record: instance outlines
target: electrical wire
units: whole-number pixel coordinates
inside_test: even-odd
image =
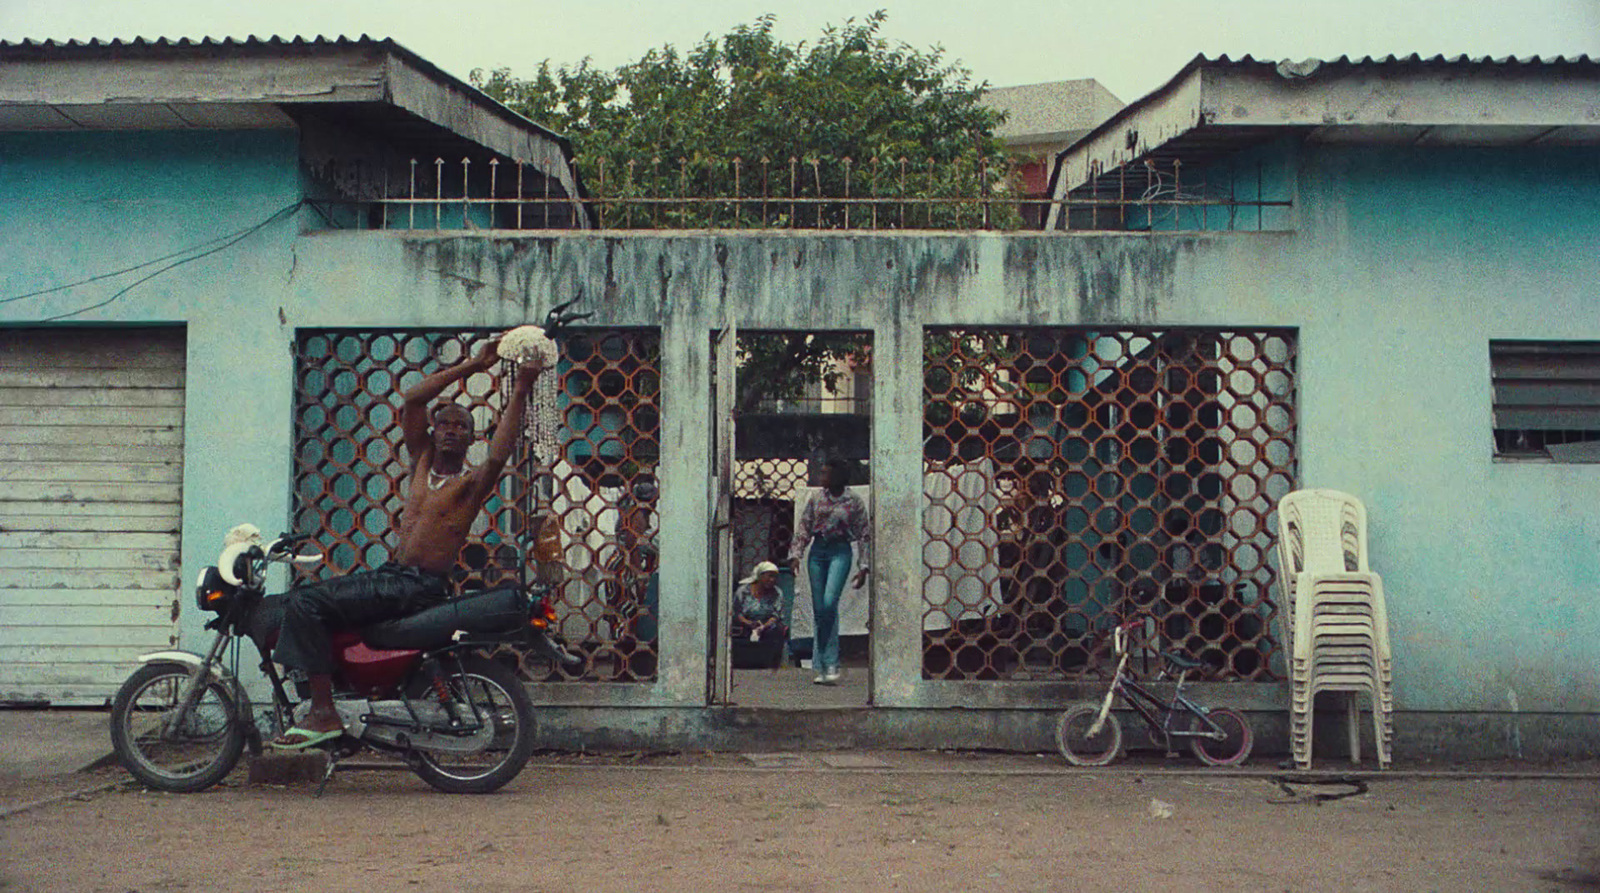
[[[176,258],[182,258],[137,280],[101,302],[41,320],[47,322],[63,319],[106,306],[118,299],[135,287],[163,273],[182,265],[218,252],[239,242],[250,235],[295,212],[308,203],[302,200],[281,208],[265,219],[253,225],[133,266],[50,288],[0,299],[0,305],[26,299],[43,296],[133,272]]]

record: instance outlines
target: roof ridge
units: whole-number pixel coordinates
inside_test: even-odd
[[[371,45],[378,46],[395,44],[391,37],[376,38],[363,33],[356,37],[343,34],[306,36],[297,34],[286,37],[276,34],[266,37],[250,34],[243,37],[228,35],[221,37],[204,36],[155,37],[63,39],[51,38],[40,39],[0,40],[0,48],[69,49],[73,48],[92,49],[134,47],[225,47],[330,46]]]
[[[1476,55],[1461,53],[1450,55],[1439,53],[1429,56],[1413,52],[1402,56],[1387,54],[1380,56],[1367,55],[1356,57],[1346,54],[1330,59],[1310,57],[1325,65],[1352,66],[1428,64],[1513,66],[1518,65],[1585,65],[1600,64],[1600,57],[1592,57],[1586,53],[1570,56],[1564,54],[1548,57],[1537,54],[1529,56],[1506,55],[1497,57],[1488,54]],[[1288,62],[1293,63],[1307,60],[1257,58],[1249,54],[1233,59],[1226,53],[1213,57],[1202,53],[1196,59],[1202,64],[1271,66]]]

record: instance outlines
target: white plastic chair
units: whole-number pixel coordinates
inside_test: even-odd
[[[1312,731],[1312,708],[1317,691],[1335,691],[1347,694],[1349,744],[1352,763],[1360,761],[1359,694],[1366,693],[1371,700],[1375,742],[1380,766],[1389,766],[1392,737],[1392,663],[1382,579],[1370,570],[1367,555],[1366,510],[1356,497],[1334,490],[1316,489],[1291,492],[1278,504],[1279,558],[1286,649],[1290,655],[1291,687],[1291,743],[1297,765],[1309,769]]]

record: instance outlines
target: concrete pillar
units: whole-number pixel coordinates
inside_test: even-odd
[[[713,545],[709,534],[711,503],[711,353],[705,296],[688,294],[694,281],[688,275],[667,275],[662,282],[665,313],[661,345],[661,479],[659,543],[661,553],[659,663],[655,691],[658,702],[692,705],[706,704],[707,604],[709,571]]]
[[[911,706],[921,678],[923,473],[922,460],[923,339],[921,327],[905,306],[910,302],[890,302],[892,312],[874,331],[874,393],[872,461],[874,503],[872,510],[875,542],[871,644],[874,673],[872,699],[876,706]]]

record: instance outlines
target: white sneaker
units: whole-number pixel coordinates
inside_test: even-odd
[[[813,680],[813,684],[819,685],[830,684],[825,673],[818,673]]]
[[[822,676],[822,684],[829,685],[836,685],[842,678],[842,670],[836,667],[826,670]]]

